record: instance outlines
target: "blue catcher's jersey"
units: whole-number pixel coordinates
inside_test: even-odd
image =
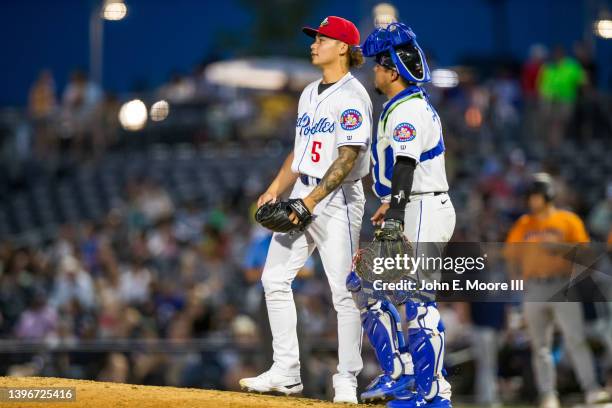
[[[406,156],[415,159],[417,163],[413,179],[412,194],[434,192],[448,191],[448,186],[445,169],[444,146],[441,123],[438,115],[421,88],[417,86],[412,86],[401,92],[386,103],[380,117],[377,131],[372,144],[372,158],[373,164],[372,173],[374,182],[373,189],[375,194],[383,201],[389,201],[391,192],[391,184],[393,168],[397,156]]]

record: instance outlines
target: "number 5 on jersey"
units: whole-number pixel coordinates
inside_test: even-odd
[[[318,141],[313,141],[313,143],[311,153],[311,158],[312,162],[319,162],[320,160],[320,155],[319,151],[322,146],[322,142]]]

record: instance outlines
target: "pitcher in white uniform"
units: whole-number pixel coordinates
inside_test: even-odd
[[[318,249],[331,290],[338,323],[338,372],[333,376],[334,402],[357,403],[356,391],[357,383],[356,377],[362,368],[360,315],[345,284],[346,276],[350,272],[353,252],[358,245],[365,200],[361,179],[369,173],[369,150],[371,135],[371,101],[365,89],[348,70],[364,63],[359,44],[359,32],[353,23],[340,17],[330,16],[323,20],[317,29],[303,28],[304,33],[316,39],[311,46],[312,64],[322,69],[322,78],[308,85],[302,93],[299,101],[294,150],[288,156],[275,179],[258,201],[258,206],[276,199],[291,188],[290,198],[301,198],[314,216],[314,220],[302,234],[275,233],[270,246],[262,277],[273,340],[274,360],[271,368],[259,376],[240,380],[241,387],[251,391],[264,392],[275,391],[287,394],[301,393],[300,365],[296,325],[297,317],[291,286],[293,280],[314,249]]]
[[[383,203],[370,220],[384,228],[403,233],[413,245],[418,256],[440,257],[452,235],[455,224],[455,212],[448,193],[444,156],[445,150],[440,119],[420,84],[430,81],[430,75],[423,52],[416,41],[416,37],[409,27],[401,23],[393,23],[373,31],[364,43],[363,52],[366,57],[375,57],[376,65],[374,69],[376,90],[389,97],[381,114],[372,147],[374,191]],[[392,399],[386,406],[390,408],[451,408],[451,387],[445,378],[443,367],[444,353],[444,329],[433,294],[424,292],[395,304],[393,299],[369,296],[359,276],[353,272],[347,280],[347,287],[355,294],[365,331],[375,351],[383,373],[370,384],[361,396],[363,400]],[[401,318],[397,308],[400,304],[405,306],[407,334],[403,331]],[[435,271],[418,269],[419,279],[431,279]]]

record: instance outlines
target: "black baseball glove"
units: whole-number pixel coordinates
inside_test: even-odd
[[[290,199],[286,201],[281,201],[274,203],[267,203],[261,206],[257,211],[255,215],[255,220],[263,226],[268,229],[275,232],[289,233],[302,232],[312,221],[313,217],[304,203],[302,199]],[[289,218],[292,211],[297,215],[298,220],[297,224],[292,223]]]

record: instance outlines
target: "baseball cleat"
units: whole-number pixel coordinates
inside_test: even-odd
[[[587,405],[601,404],[605,403],[612,402],[612,397],[609,392],[603,389],[598,389],[587,392],[585,397],[585,401]]]
[[[375,378],[361,395],[361,399],[365,402],[381,399],[394,398],[396,392],[411,389],[414,385],[414,377],[409,375],[401,375],[398,379],[394,380],[389,375],[383,374]]]
[[[551,394],[543,397],[540,402],[539,407],[540,408],[561,408],[560,402],[556,394]]]
[[[425,400],[420,394],[414,393],[406,394],[400,398],[389,401],[386,405],[387,408],[452,408],[452,404],[450,400],[437,396],[430,401]]]
[[[333,403],[358,404],[357,395],[357,382],[356,377],[352,375],[342,374],[337,373],[333,377],[333,386],[335,394],[334,393]]]
[[[343,388],[345,387],[340,387],[335,389],[335,394],[333,400],[334,403],[354,404],[358,404],[356,392],[356,388],[349,387]]]
[[[278,392],[286,395],[297,394],[303,391],[303,386],[299,376],[286,376],[274,373],[269,370],[256,377],[244,378],[239,381],[240,388],[249,392],[258,392],[262,393],[271,392]]]

